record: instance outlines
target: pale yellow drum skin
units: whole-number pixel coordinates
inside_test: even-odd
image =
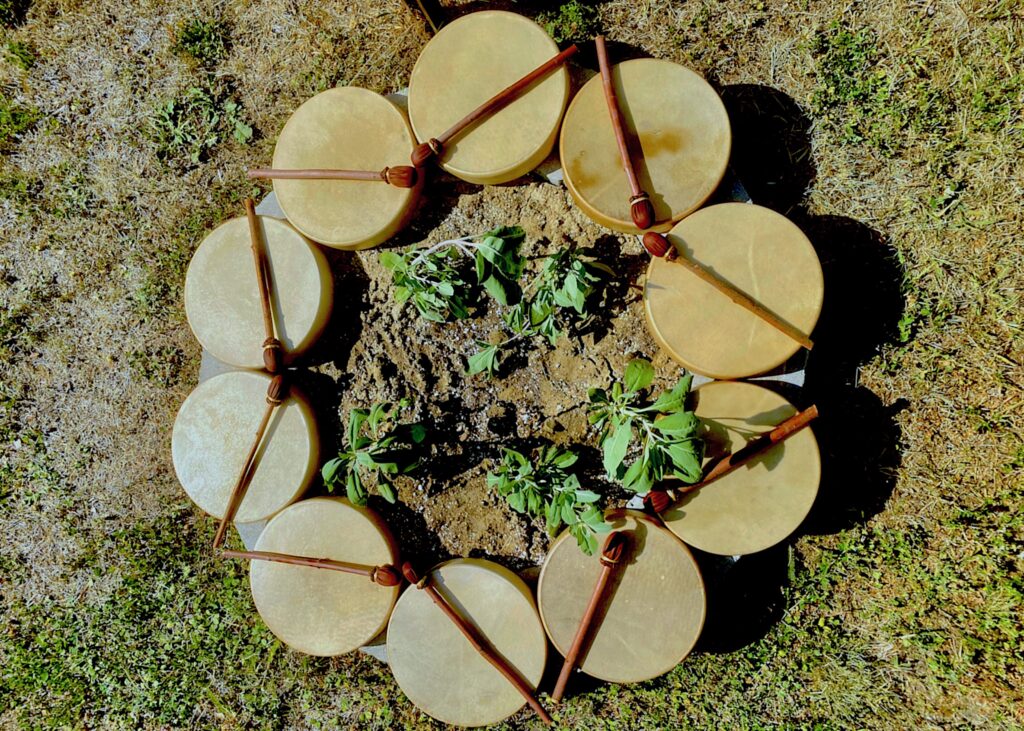
[[[666,238],[685,257],[694,260],[806,334],[812,333],[822,307],[824,291],[822,269],[812,244],[793,222],[769,209],[744,203],[725,203],[699,210],[676,225]],[[644,294],[645,309],[650,332],[675,360],[694,372],[718,379],[738,379],[762,373],[782,364],[802,346],[683,267],[655,257],[649,265]]]
[[[366,577],[325,569],[254,560],[250,563],[250,584],[257,610],[270,630],[286,644],[298,651],[317,656],[335,656],[354,650],[376,637],[385,626],[399,593],[399,587],[382,587]],[[385,524],[372,510],[352,506],[346,498],[320,497],[297,502],[269,521],[254,549],[313,558],[324,558],[367,566],[394,565],[398,560],[394,542]]]
[[[500,722],[520,709],[526,702],[511,683],[480,655],[452,622],[424,591],[410,586],[400,598],[388,625],[387,646],[389,662],[397,683],[413,703],[430,716],[443,722],[464,726],[481,726]],[[522,580],[509,570],[495,563],[479,559],[456,559],[439,565],[430,572],[429,578],[438,591],[510,664],[531,687],[537,688],[545,667],[547,642],[531,593]]]
[[[208,235],[196,250],[187,272],[184,291],[185,310],[191,329],[204,348],[220,361],[238,367],[258,369],[264,367],[262,344],[266,338],[247,218],[241,217],[227,221]],[[268,217],[260,217],[265,245],[274,311],[275,333],[283,345],[285,364],[290,363],[307,351],[322,333],[329,319],[333,302],[333,282],[329,265],[321,252],[286,222]]]
[[[719,185],[727,166],[731,148],[731,131],[728,116],[720,97],[700,75],[678,64],[658,59],[634,59],[615,65],[612,74],[636,173],[642,189],[650,195],[656,223],[651,229],[662,232],[703,204]],[[640,233],[631,220],[629,200],[632,194],[623,168],[605,97],[600,73],[585,84],[571,102],[561,129],[560,154],[566,184],[577,205],[591,218],[607,228],[626,233]]]
[[[682,661],[693,648],[702,630],[706,611],[705,589],[698,567],[687,547],[675,536],[652,519],[636,511],[622,511],[609,517],[615,529],[628,531],[629,541],[625,561],[614,569],[605,594],[604,610],[599,609],[578,662],[578,668],[589,675],[611,682],[626,683],[643,681],[666,673]],[[541,572],[538,589],[538,602],[543,622],[553,644],[563,656],[570,648],[602,568],[598,553],[588,557],[578,547],[574,538],[566,531],[552,546]]]
[[[249,371],[233,371],[216,376],[200,384],[187,398],[180,408],[172,431],[172,456],[176,474],[187,494],[200,509],[216,518],[221,518],[246,459],[266,407],[265,397],[270,378],[267,374]],[[310,484],[318,468],[320,449],[317,426],[309,402],[294,387],[287,397],[275,410],[255,458],[256,468],[234,520],[239,523],[253,522],[270,517],[297,499]]]
[[[665,525],[688,544],[706,552],[723,555],[744,555],[767,549],[791,535],[805,519],[817,495],[821,472],[819,448],[811,428],[805,428],[750,462],[699,490],[684,497],[661,516]],[[774,391],[746,382],[712,382],[695,389],[696,413],[703,422],[702,433],[707,442],[709,459],[740,448],[756,435],[767,431],[796,413],[797,409]]]
[[[415,142],[405,115],[397,106],[378,94],[358,87],[340,87],[325,91],[308,100],[293,113],[278,138],[273,157],[273,167],[281,169],[317,168],[358,170],[378,172],[387,167],[408,165]],[[367,248],[385,241],[401,229],[411,218],[422,187],[422,177],[415,188],[401,188],[375,181],[316,180],[280,179],[274,181],[274,190],[282,210],[296,228],[314,241],[337,248],[351,250]]]
[[[483,11],[465,15],[442,28],[423,50],[414,67],[409,86],[409,116],[417,137],[421,142],[436,137],[499,92],[559,53],[557,45],[539,25],[520,15],[502,11]],[[440,159],[441,167],[454,176],[473,183],[498,184],[518,178],[536,168],[552,151],[570,90],[569,75],[563,65],[533,84],[524,94],[503,109],[479,121],[445,144]]]

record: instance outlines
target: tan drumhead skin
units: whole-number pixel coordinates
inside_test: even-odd
[[[265,396],[270,377],[263,372],[233,371],[213,377],[197,386],[181,406],[172,431],[172,454],[175,471],[186,492],[199,508],[217,519],[222,517],[266,408]],[[293,387],[287,398],[274,412],[256,457],[257,466],[234,520],[239,523],[253,522],[270,517],[298,498],[311,482],[319,463],[319,437],[312,409],[304,396]]]
[[[810,428],[805,428],[759,457],[704,488],[683,498],[662,515],[665,525],[688,544],[707,552],[722,555],[744,555],[767,549],[788,537],[797,529],[809,512],[817,494],[821,471],[818,445]],[[695,389],[696,414],[702,419],[709,459],[740,448],[752,437],[771,428],[797,412],[794,406],[773,391],[752,384],[739,382],[712,382]]]
[[[642,158],[634,153],[632,157],[641,188],[651,196],[657,224],[652,229],[662,232],[699,207],[714,192],[725,172],[731,149],[731,132],[728,116],[720,97],[700,75],[678,64],[658,59],[634,59],[613,66],[612,73],[630,146],[642,150]],[[619,232],[640,233],[631,220],[629,200],[632,194],[624,173],[603,90],[600,74],[586,83],[572,101],[565,116],[560,137],[560,153],[566,184],[578,206],[594,221]]]
[[[264,367],[262,344],[266,338],[247,218],[241,217],[226,222],[209,234],[195,252],[186,276],[184,295],[186,313],[191,329],[204,348],[222,362],[238,367],[258,369]],[[266,248],[272,291],[276,335],[284,346],[286,363],[290,363],[309,349],[322,333],[329,319],[333,301],[333,282],[329,265],[321,252],[286,222],[268,217],[260,217]]]
[[[490,98],[560,52],[556,44],[542,28],[524,16],[502,11],[483,11],[462,16],[445,27],[425,46],[413,69],[409,86],[409,115],[418,140],[425,141],[440,134]],[[447,143],[439,161],[446,171],[466,181],[483,184],[500,184],[524,175],[539,165],[551,153],[569,94],[569,76],[564,66],[548,74],[507,107],[480,121]]]
[[[278,139],[273,158],[273,167],[285,169],[318,168],[380,171],[385,167],[408,165],[414,144],[412,132],[402,111],[382,96],[359,87],[339,87],[322,92],[299,107],[287,122]],[[274,180],[274,189],[281,207],[290,222],[305,235],[323,244],[342,249],[363,249],[379,244],[398,232],[409,220],[422,187],[422,177],[416,188],[401,188],[373,181]]]
[[[626,562],[614,570],[607,589],[604,615],[598,610],[589,640],[589,648],[585,645],[578,666],[583,672],[609,682],[628,683],[651,679],[671,670],[689,654],[699,637],[705,619],[706,603],[704,585],[698,568],[690,552],[681,541],[650,518],[636,511],[621,511],[611,519],[615,529],[629,531],[629,545]],[[552,546],[541,572],[538,589],[538,601],[543,622],[551,641],[563,655],[568,652],[601,571],[599,555],[586,556],[569,533],[565,532]]]
[[[274,634],[292,648],[311,655],[332,656],[352,651],[373,639],[384,627],[399,593],[399,587],[382,587],[366,577],[329,570],[254,560],[250,565],[250,582],[255,604],[263,620]],[[320,497],[298,502],[279,513],[267,526],[257,542],[256,550],[330,559],[369,566],[395,564],[397,557],[394,543],[385,523],[370,510],[353,506],[344,498]]]
[[[812,244],[794,223],[767,208],[741,203],[726,203],[699,210],[676,225],[667,237],[681,255],[691,258],[721,277],[806,334],[814,329],[823,303],[823,274]],[[717,379],[743,378],[768,371],[789,359],[801,346],[681,266],[661,259],[653,259],[648,268],[644,299],[649,330],[674,359],[692,371]]]
[[[409,587],[400,598],[388,624],[387,647],[389,662],[397,683],[413,703],[430,716],[443,722],[470,727],[497,723],[519,710],[525,703],[524,699],[502,675],[480,655],[424,591]],[[540,683],[546,661],[547,643],[530,591],[519,577],[496,563],[479,559],[457,559],[441,564],[430,572],[430,579],[443,597],[477,628],[491,644],[534,689]]]

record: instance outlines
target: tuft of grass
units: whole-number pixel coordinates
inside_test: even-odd
[[[230,39],[228,27],[224,22],[198,19],[193,19],[184,23],[177,31],[177,39],[173,47],[174,52],[190,57],[203,66],[210,68],[216,65],[225,58],[230,46]]]
[[[6,152],[15,140],[21,135],[32,128],[41,118],[41,113],[33,107],[21,105],[4,95],[0,93],[0,152]]]
[[[29,70],[36,64],[37,56],[34,47],[29,43],[18,41],[9,41],[6,46],[6,52],[5,54],[10,61],[24,70]]]
[[[238,726],[282,727],[286,706],[277,686],[266,682],[266,675],[286,662],[280,643],[263,625],[253,609],[244,564],[214,560],[208,552],[212,523],[197,527],[186,510],[115,533],[95,547],[97,575],[116,569],[122,578],[112,595],[95,605],[86,605],[70,597],[31,607],[17,600],[3,610],[9,622],[0,639],[0,715],[14,719],[24,728],[71,728],[100,724],[127,728],[212,726],[228,717]]]
[[[578,43],[588,41],[600,33],[599,13],[597,8],[590,3],[579,0],[571,0],[560,5],[557,9],[545,11],[538,15],[538,21],[557,43]]]
[[[129,365],[134,373],[145,380],[163,387],[170,387],[179,382],[185,355],[181,349],[173,346],[165,346],[157,348],[148,348],[144,350],[134,350],[128,357]]]
[[[17,169],[9,170],[0,169],[0,200],[10,201],[20,218],[28,214],[34,201],[38,199],[42,192],[43,187],[41,181]]]
[[[190,87],[179,95],[158,107],[150,118],[149,136],[156,145],[158,157],[167,162],[196,165],[207,160],[211,152],[220,144],[229,138],[244,145],[252,138],[253,130],[244,120],[241,106],[228,89],[221,87]]]

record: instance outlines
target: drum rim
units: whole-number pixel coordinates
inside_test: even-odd
[[[785,363],[803,347],[798,343],[792,340],[785,350],[780,349],[778,357],[771,359],[771,364],[754,371],[748,369],[716,370],[706,368],[681,356],[666,340],[656,324],[647,292],[647,287],[653,267],[663,263],[651,258],[646,269],[643,299],[645,318],[648,330],[662,349],[666,351],[672,359],[694,373],[718,380],[728,381],[758,376],[767,372]],[[816,263],[818,275],[822,284],[815,308],[813,323],[807,332],[812,332],[819,322],[824,303],[824,278],[820,259],[810,239],[793,221],[772,209],[752,203],[730,201],[716,204],[699,209],[675,224],[667,235],[671,235],[676,226],[682,225],[695,215],[714,215],[706,212],[717,212],[727,207],[738,206],[761,211],[788,222],[800,236],[800,244],[805,245]]]
[[[755,544],[754,548],[738,553],[734,551],[724,551],[703,546],[696,542],[684,537],[675,531],[671,526],[678,525],[678,520],[671,523],[663,522],[664,527],[685,543],[706,553],[723,556],[749,555],[772,548],[786,540],[796,532],[808,517],[820,493],[822,469],[821,449],[816,436],[812,429],[804,429],[810,436],[816,475],[814,488],[811,498],[799,519],[788,533],[774,542],[765,545]],[[713,381],[694,388],[694,393],[708,387],[747,387],[774,394],[796,410],[796,406],[787,398],[773,389],[757,384],[744,381]]]
[[[267,234],[265,243],[268,248],[272,245],[267,225],[274,227],[279,224],[283,225],[303,243],[311,253],[321,284],[321,294],[327,293],[327,297],[322,299],[321,306],[317,313],[318,317],[323,315],[323,322],[319,327],[310,329],[300,345],[291,349],[284,349],[283,360],[285,365],[289,365],[311,350],[327,328],[333,311],[334,293],[334,284],[331,269],[323,253],[313,242],[294,227],[289,220],[270,216],[260,216]],[[194,252],[187,268],[182,292],[186,317],[190,330],[203,349],[207,351],[215,358],[232,367],[247,369],[263,369],[262,349],[254,360],[245,363],[237,362],[227,355],[212,341],[208,339],[208,334],[204,332],[202,336],[198,333],[192,321],[191,311],[198,306],[190,293],[189,283],[198,254],[203,247],[218,231],[229,225],[238,225],[247,218],[243,216],[229,219],[218,226],[205,237]],[[242,266],[252,266],[251,257],[244,262]]]
[[[567,108],[571,101],[571,79],[567,69],[564,65],[554,72],[562,77],[564,84],[557,122],[542,144],[523,160],[506,166],[502,168],[484,172],[463,170],[445,162],[443,152],[438,161],[439,166],[451,175],[470,183],[485,185],[499,185],[516,179],[532,171],[549,156],[558,140]],[[419,144],[424,141],[416,127],[412,102],[414,84],[425,50],[436,40],[450,29],[478,16],[506,16],[518,22],[534,26],[549,44],[552,56],[559,54],[559,46],[542,27],[532,19],[514,12],[494,9],[473,12],[463,15],[442,27],[438,32],[424,47],[414,65],[409,77],[409,109],[408,118],[414,138]]]
[[[354,506],[347,498],[334,495],[323,495],[295,501],[284,507],[272,516],[256,542],[254,550],[263,550],[262,542],[272,524],[290,509],[302,505],[317,503],[339,504],[354,511],[377,528],[384,539],[391,557],[390,563],[395,564],[398,560],[398,547],[394,537],[385,520],[369,507]],[[349,649],[328,653],[311,652],[286,642],[269,624],[260,609],[253,586],[253,573],[263,569],[258,561],[251,561],[249,568],[250,593],[257,611],[264,624],[276,638],[288,647],[304,654],[320,657],[335,657],[355,651],[379,635],[387,626],[399,596],[400,586],[390,587],[376,587],[381,590],[387,589],[391,591],[391,600],[381,621],[373,633]],[[339,544],[343,544],[345,539],[339,539]]]
[[[648,229],[641,230],[629,219],[619,219],[600,211],[583,197],[572,180],[564,163],[566,157],[565,150],[566,126],[564,122],[570,116],[582,93],[587,86],[601,84],[599,73],[585,83],[573,97],[564,113],[558,141],[559,158],[563,166],[563,179],[575,203],[591,220],[621,233],[641,235],[646,231],[667,232],[685,218],[700,209],[719,187],[727,172],[730,159],[733,139],[731,122],[726,108],[717,90],[700,74],[688,67],[666,59],[648,58],[636,58],[626,60],[612,66],[613,71],[617,66],[653,63],[677,67],[699,79],[712,93],[717,102],[717,107],[725,121],[726,146],[728,151],[723,157],[713,185],[706,194],[689,209],[673,215],[669,220],[658,223]]]
[[[315,412],[309,399],[299,388],[291,386],[289,395],[312,435],[312,443],[306,469],[293,494],[282,504],[265,516],[247,517],[244,523],[253,523],[272,518],[288,507],[296,503],[308,487],[317,471],[319,465],[321,450],[319,444],[320,431]],[[221,379],[243,377],[255,377],[260,379],[266,384],[270,384],[271,376],[264,372],[247,369],[237,369],[218,374],[199,383],[188,395],[179,408],[172,426],[172,465],[179,483],[192,503],[205,513],[219,520],[224,516],[209,512],[195,500],[191,491],[182,478],[175,446],[179,432],[179,422],[182,414],[194,395],[201,390],[207,391],[217,387]]]
[[[311,241],[336,249],[354,251],[373,247],[387,240],[408,224],[414,213],[422,191],[424,176],[421,175],[413,188],[401,189],[406,196],[401,212],[393,223],[378,233],[365,239],[348,238],[331,241],[321,238],[293,218],[288,211],[288,195],[281,196],[279,189],[279,181],[274,181],[273,187],[280,207],[287,219],[297,231]],[[272,156],[272,165],[277,165],[276,159],[277,149],[289,126],[303,108],[322,97],[337,94],[357,94],[368,98],[373,97],[385,102],[401,121],[407,134],[409,143],[408,152],[410,156],[416,144],[416,137],[406,113],[397,105],[386,97],[366,88],[354,86],[336,86],[320,92],[306,100],[293,111],[279,133]],[[399,165],[406,164],[406,160],[397,160],[392,164]]]
[[[625,684],[647,681],[661,676],[675,668],[691,655],[703,632],[707,618],[707,586],[699,565],[692,552],[691,547],[659,520],[641,511],[624,508],[611,508],[605,511],[606,519],[613,522],[617,519],[626,516],[646,523],[650,528],[662,531],[682,548],[695,570],[703,601],[701,605],[701,613],[693,640],[678,660],[652,674],[642,678],[623,680],[595,674],[583,669],[581,662],[579,669],[589,676],[608,683]],[[556,538],[549,549],[541,568],[537,583],[537,607],[545,633],[552,647],[564,657],[564,653],[554,638],[549,628],[540,599],[541,590],[552,553],[572,536],[567,529]]]

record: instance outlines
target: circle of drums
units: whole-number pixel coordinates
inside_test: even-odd
[[[607,682],[633,683],[671,671],[690,653],[700,636],[706,613],[705,585],[688,545],[713,555],[738,556],[767,549],[793,534],[809,511],[817,492],[821,462],[813,433],[806,428],[702,489],[681,491],[655,510],[610,510],[617,551],[587,557],[566,533],[554,541],[534,587],[497,562],[459,557],[415,575],[380,515],[338,497],[302,498],[322,462],[316,420],[309,399],[287,380],[286,366],[299,363],[328,324],[334,295],[331,272],[320,245],[355,251],[385,242],[412,219],[431,164],[472,184],[502,184],[534,170],[558,145],[565,183],[575,204],[600,226],[641,235],[652,256],[643,293],[647,323],[655,339],[681,366],[714,379],[693,391],[710,462],[734,454],[798,412],[775,391],[739,380],[777,368],[809,343],[824,298],[821,268],[809,240],[781,214],[746,202],[703,206],[724,178],[731,147],[729,119],[718,95],[697,73],[667,60],[637,59],[610,65],[602,40],[597,44],[601,70],[573,95],[565,61],[576,47],[561,52],[544,30],[527,18],[499,10],[465,15],[443,28],[425,47],[412,72],[406,109],[371,91],[352,87],[329,89],[299,106],[280,132],[270,167],[249,174],[270,179],[285,220],[249,213],[218,226],[199,246],[188,270],[184,292],[187,320],[204,350],[234,369],[203,381],[182,404],[172,432],[173,463],[182,486],[199,508],[220,521],[215,546],[224,556],[250,559],[250,586],[258,613],[273,633],[296,651],[321,656],[347,654],[386,633],[387,658],[398,684],[416,706],[438,720],[467,727],[497,723],[529,703],[546,719],[535,696],[546,670],[549,645],[568,658],[553,697],[560,698],[572,668]],[[252,551],[222,550],[225,527],[265,522]],[[636,222],[637,206],[654,212],[642,229]]]

